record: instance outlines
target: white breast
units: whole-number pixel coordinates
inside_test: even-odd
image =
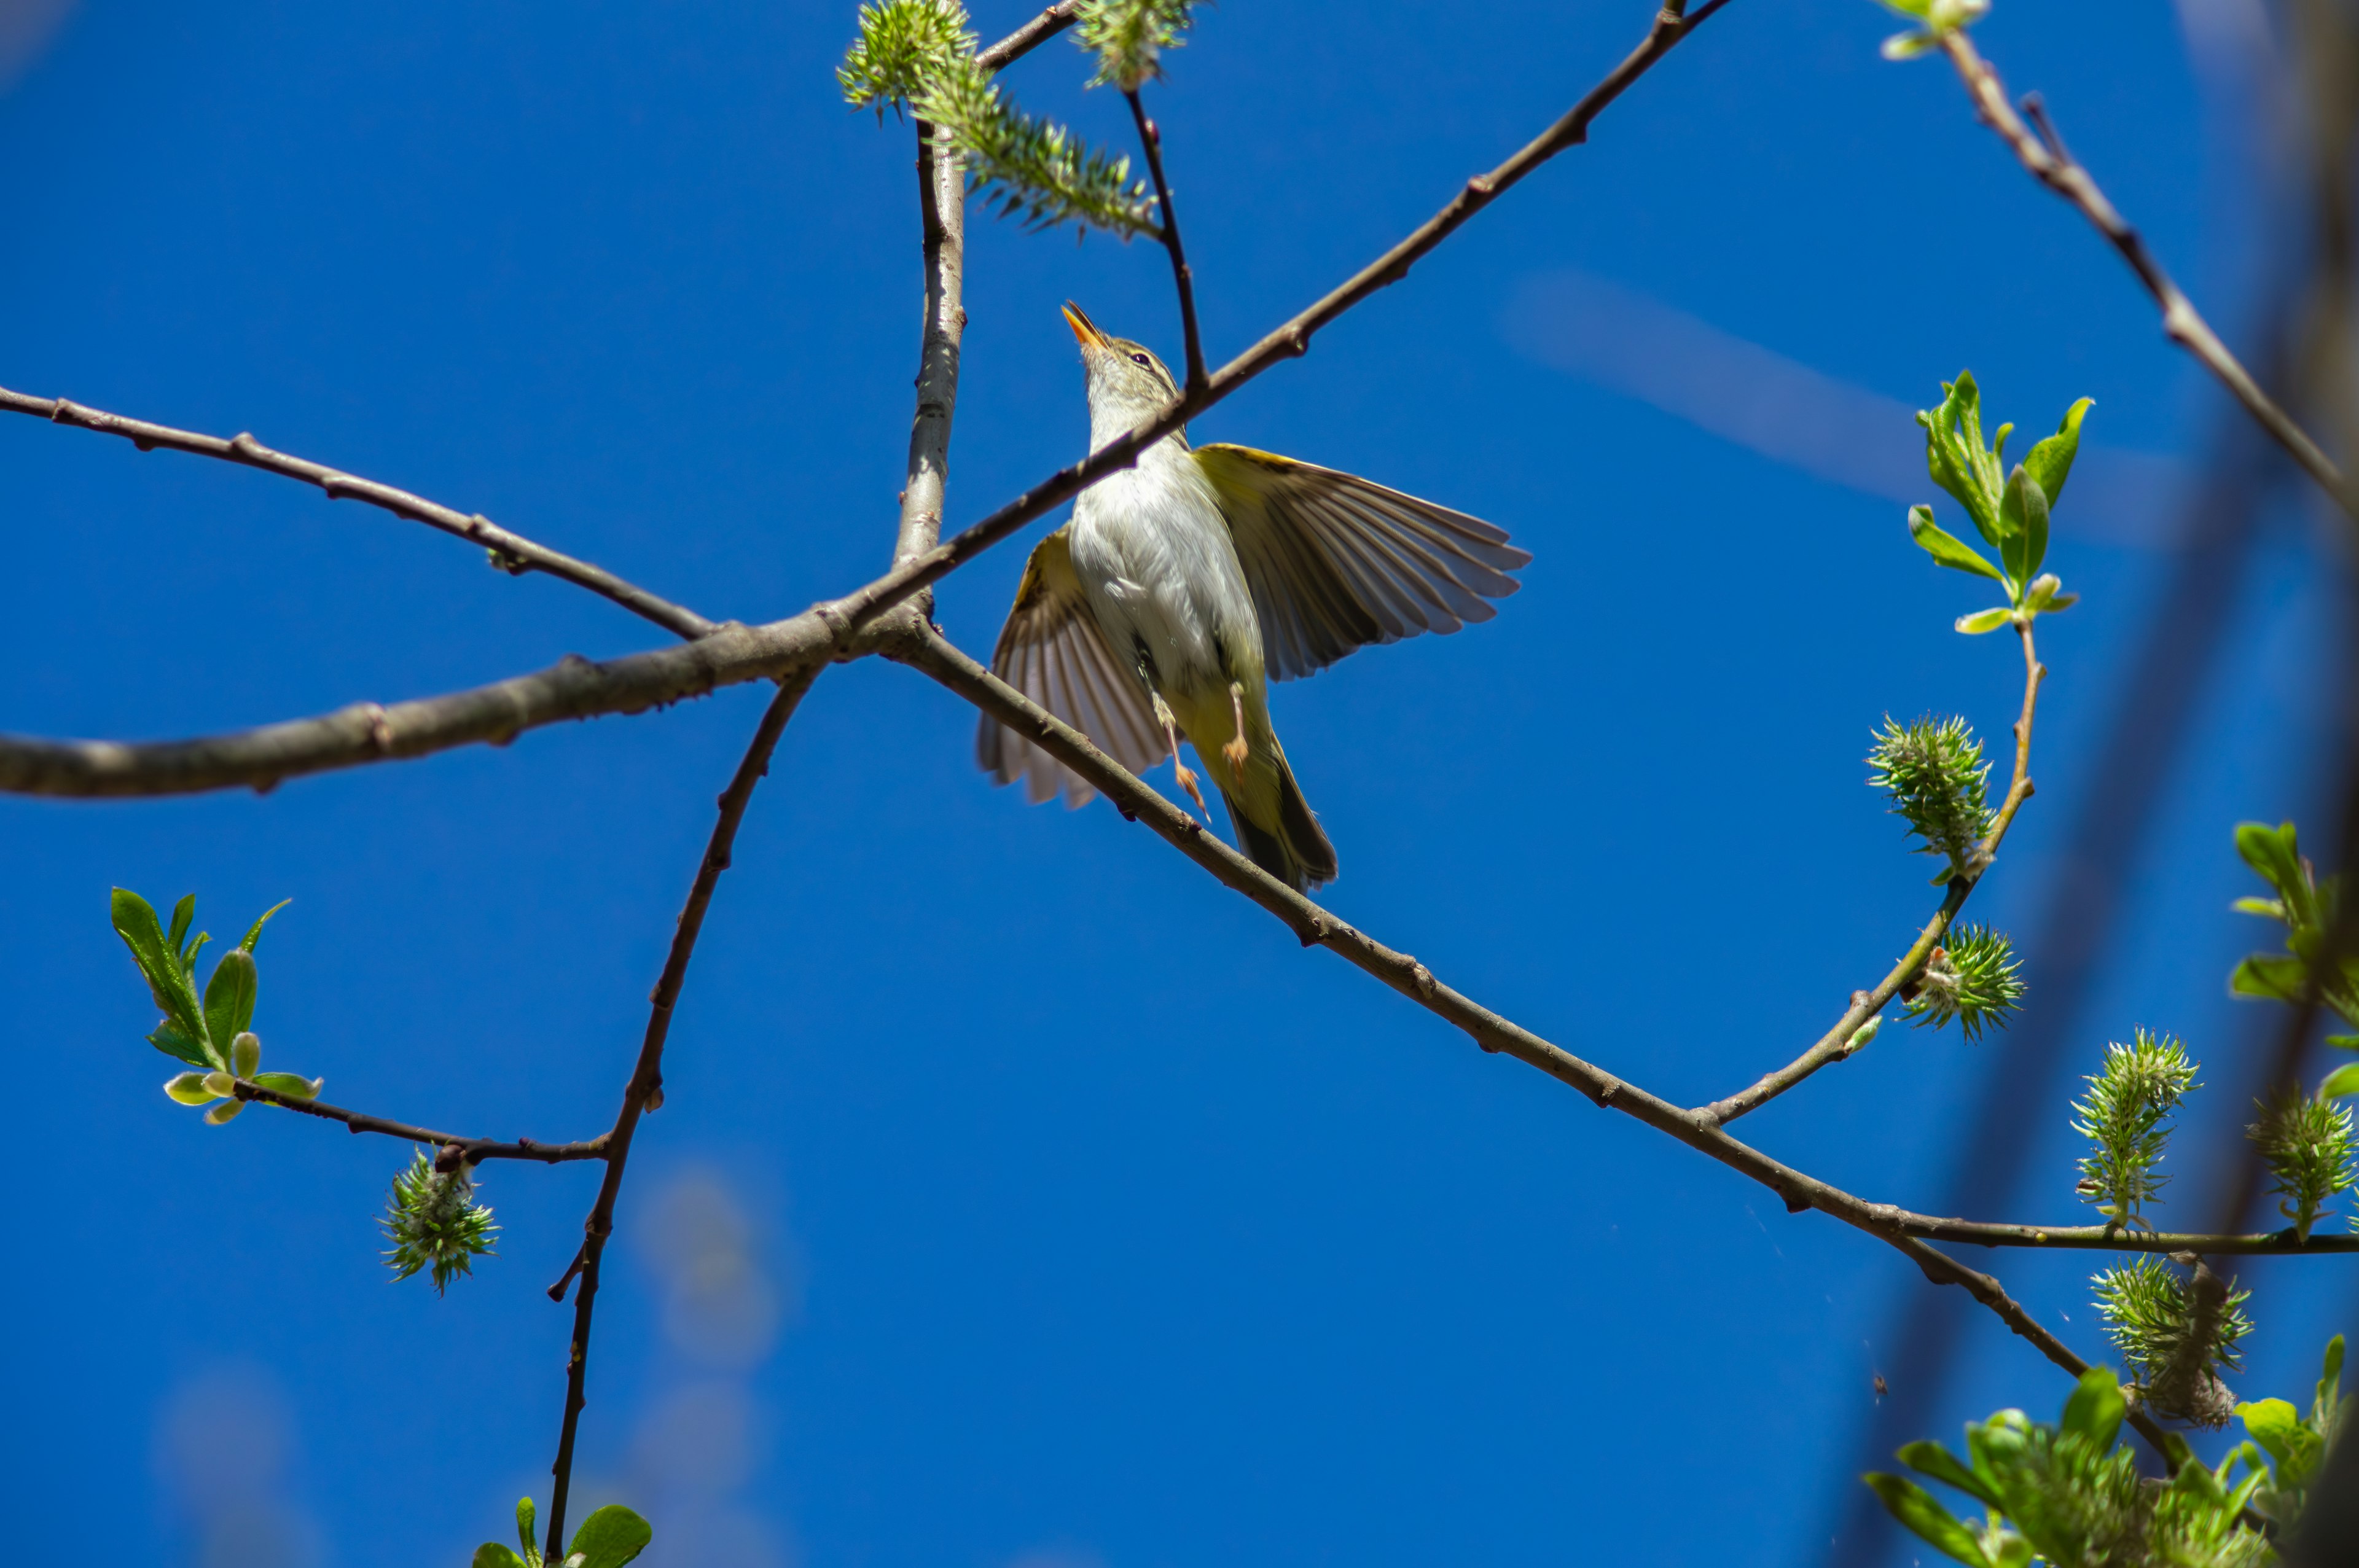
[[[1077,498],[1071,542],[1073,563],[1102,629],[1125,665],[1143,644],[1166,691],[1198,690],[1241,678],[1258,689],[1261,668],[1259,629],[1230,534],[1212,491],[1190,454],[1166,439],[1148,450],[1136,468],[1109,475]]]

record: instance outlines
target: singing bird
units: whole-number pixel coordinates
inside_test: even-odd
[[[1350,475],[1233,444],[1190,447],[1183,429],[1155,442],[1132,467],[1101,479],[1077,497],[1071,520],[1034,548],[994,654],[994,672],[1138,774],[1171,757],[1177,783],[1211,815],[1178,746],[1184,734],[1220,788],[1242,850],[1266,871],[1302,892],[1336,878],[1337,854],[1305,799],[1270,722],[1265,682],[1308,676],[1360,647],[1490,619],[1529,557],[1492,524]],[[1177,398],[1174,377],[1140,344],[1103,334],[1070,302],[1062,313],[1082,348],[1093,451],[1136,427]],[[978,762],[1002,785],[1024,777],[1035,804],[1061,791],[1076,808],[1095,792],[1046,752],[985,716],[977,737]]]

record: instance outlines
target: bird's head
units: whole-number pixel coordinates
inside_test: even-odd
[[[1139,343],[1103,334],[1078,307],[1068,302],[1062,315],[1081,345],[1094,444],[1100,444],[1152,416],[1179,396],[1175,379],[1158,358]]]

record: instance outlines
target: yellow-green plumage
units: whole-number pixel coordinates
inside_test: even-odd
[[[1173,730],[1187,736],[1222,792],[1245,854],[1298,890],[1321,885],[1336,875],[1335,851],[1310,809],[1269,720],[1266,682],[1309,675],[1357,647],[1490,618],[1489,600],[1515,591],[1511,571],[1530,559],[1493,525],[1348,475],[1235,446],[1190,448],[1181,431],[1155,443],[1132,469],[1106,476],[1078,499],[1073,521],[1036,547],[994,657],[995,673],[1090,737],[1136,773],[1174,754]],[[1070,305],[1066,316],[1083,349],[1094,449],[1152,416],[1177,395],[1168,370],[1139,345],[1103,336]],[[977,739],[980,762],[1004,784],[1026,776],[1035,801],[1062,790],[1076,806],[1093,792],[1038,749],[985,718]]]

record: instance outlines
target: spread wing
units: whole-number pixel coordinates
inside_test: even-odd
[[[1308,676],[1361,646],[1402,639],[1427,631],[1446,633],[1496,613],[1485,600],[1505,597],[1520,585],[1506,575],[1532,558],[1493,524],[1346,474],[1234,445],[1213,443],[1196,451],[1219,496],[1260,620],[1266,666],[1276,679]]]
[[[1071,560],[1067,530],[1060,528],[1042,540],[1030,557],[992,659],[993,673],[1082,733],[1134,773],[1143,773],[1169,752],[1139,681],[1114,657],[1089,609]],[[977,730],[977,762],[1002,785],[1024,777],[1031,803],[1043,803],[1062,789],[1070,807],[1080,807],[1094,796],[1094,789],[1037,746],[984,715]]]

